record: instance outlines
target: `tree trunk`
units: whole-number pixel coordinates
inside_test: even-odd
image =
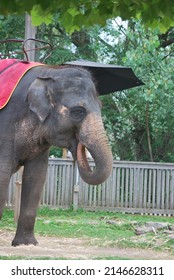
[[[154,162],[153,161],[153,156],[151,142],[150,134],[149,125],[149,103],[147,100],[146,105],[146,129],[147,137],[148,147],[150,159],[150,161]]]

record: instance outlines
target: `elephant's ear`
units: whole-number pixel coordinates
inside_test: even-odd
[[[27,102],[28,100],[30,110],[35,113],[41,122],[44,122],[49,115],[50,113],[51,106],[53,106],[52,101],[51,103],[52,97],[51,98],[52,93],[52,89],[51,85],[54,80],[51,78],[43,78],[37,77],[31,85],[30,85],[27,97]]]

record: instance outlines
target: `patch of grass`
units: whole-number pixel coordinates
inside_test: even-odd
[[[103,247],[111,247],[115,246],[127,248],[138,248],[145,249],[149,248],[157,250],[167,250],[174,254],[174,241],[169,239],[164,233],[160,231],[156,233],[150,233],[138,236],[135,233],[135,225],[140,226],[149,221],[163,222],[167,222],[174,225],[174,219],[170,217],[136,215],[106,212],[88,212],[81,209],[75,212],[70,209],[63,210],[61,209],[50,209],[45,207],[39,209],[36,220],[35,233],[45,236],[53,236],[71,238],[86,238],[89,242],[90,245],[95,245]],[[16,225],[13,220],[13,210],[6,209],[4,212],[3,218],[0,223],[0,228],[11,231],[15,231]]]
[[[40,257],[32,257],[32,258],[21,256],[0,256],[0,260],[70,260],[66,258],[58,258],[44,257],[38,258]],[[116,256],[107,256],[109,257],[97,258],[91,258],[94,260],[132,260],[128,258],[123,258]],[[81,260],[79,259],[70,259],[73,260]]]
[[[122,236],[124,230],[124,234],[128,237],[133,236],[133,229],[132,225],[128,222],[118,223],[112,224],[106,223],[111,219],[116,217],[110,213],[106,213],[96,212],[98,213],[91,212],[87,212],[80,210],[76,212],[69,210],[50,210],[50,214],[48,209],[41,209],[39,212],[39,216],[37,220],[36,227],[36,232],[43,235],[47,234],[48,235],[66,237],[81,238],[79,237],[90,238],[96,238],[100,239],[105,240],[105,239],[114,240]]]
[[[7,230],[12,231],[15,229],[16,225],[14,222],[14,212],[12,210],[6,209],[3,214],[2,220],[0,222],[0,228]]]
[[[102,257],[104,258],[96,257],[98,258],[93,258],[93,260],[133,260],[130,258],[125,258],[121,257],[123,258],[116,256],[109,256],[107,257]]]

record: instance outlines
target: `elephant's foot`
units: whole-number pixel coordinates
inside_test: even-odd
[[[38,243],[34,236],[28,236],[20,235],[16,235],[12,242],[12,246],[27,245],[35,245],[35,247]]]
[[[34,236],[34,228],[35,216],[33,215],[26,215],[25,216],[23,212],[22,215],[19,216],[17,228],[15,236],[12,242],[12,246],[27,245],[37,245],[38,243]]]

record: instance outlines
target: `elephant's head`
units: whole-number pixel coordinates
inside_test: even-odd
[[[27,99],[29,104],[30,110],[36,114],[40,122],[42,129],[42,137],[49,145],[53,145],[69,149],[72,153],[74,158],[77,159],[80,174],[83,180],[90,184],[99,184],[106,180],[110,173],[112,168],[112,155],[102,121],[101,114],[101,105],[97,95],[95,85],[89,72],[83,69],[69,67],[71,68],[54,69],[50,68],[40,77],[36,78],[30,87]],[[94,159],[95,165],[93,172],[88,163],[85,152],[86,147]]]

